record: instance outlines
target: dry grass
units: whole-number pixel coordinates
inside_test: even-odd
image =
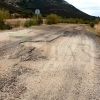
[[[95,25],[95,27],[94,27],[96,35],[100,36],[100,21],[99,24]]]
[[[95,32],[94,28],[93,28],[88,25],[86,25],[86,29],[87,31],[95,33]]]
[[[16,24],[19,23],[19,27],[23,27],[25,22],[26,22],[27,19],[23,18],[20,18],[16,19],[10,19],[6,20],[6,23],[8,23],[13,27],[11,28],[16,28]]]

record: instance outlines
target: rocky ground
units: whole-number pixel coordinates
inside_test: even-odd
[[[0,32],[0,87],[0,100],[100,100],[100,38],[96,36],[92,33],[86,30],[84,25],[62,24],[58,24],[60,25],[53,25],[49,26],[47,25],[41,26],[37,26],[26,29],[20,29],[9,31]]]

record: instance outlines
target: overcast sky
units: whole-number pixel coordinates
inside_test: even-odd
[[[74,6],[82,11],[86,12],[88,14],[95,16],[100,16],[100,0],[64,0],[66,1]]]

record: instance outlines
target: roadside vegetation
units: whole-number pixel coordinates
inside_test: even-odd
[[[48,15],[46,19],[48,25],[49,24],[53,24],[62,23],[66,23],[79,24],[88,24],[92,27],[96,26],[94,25],[97,24],[99,23],[99,19],[97,18],[94,20],[86,20],[75,18],[60,18],[62,17],[55,15],[57,14],[51,14],[49,15]]]
[[[47,16],[46,21],[47,19],[47,24],[52,24],[63,23],[67,23],[80,24],[88,24],[90,22],[86,20],[85,22],[83,19],[73,18],[60,18],[62,17],[55,15],[57,14],[51,14]]]
[[[48,25],[49,24],[54,24],[61,23],[62,19],[61,17],[56,15],[57,14],[51,14],[49,15],[48,15],[46,19]]]
[[[10,15],[9,11],[3,9],[1,10],[0,11],[0,29],[4,30],[7,29],[11,29],[10,25],[7,23],[5,25],[6,18],[7,20],[10,16]]]
[[[99,23],[94,26],[95,32],[97,36],[100,36],[100,23]]]
[[[21,22],[17,21],[14,26],[15,28],[19,28],[20,27],[20,23]]]
[[[93,29],[95,25],[99,23],[100,20],[97,18],[93,21],[90,21],[90,25]]]
[[[9,13],[9,11],[2,9],[0,11],[0,28],[1,30],[15,28],[22,27],[26,27],[27,28],[35,25],[39,25],[43,24],[43,19],[47,19],[46,20],[45,24],[47,24],[51,25],[52,24],[65,23],[80,24],[87,24],[91,26],[93,29],[95,25],[99,23],[100,18],[97,18],[93,20],[86,20],[75,18],[63,18],[55,14],[51,14],[47,16],[44,18],[43,18],[41,14],[38,15],[38,21],[37,18],[36,14],[34,14],[29,18],[25,19],[27,18],[24,18],[23,25],[21,21],[13,22],[15,21],[12,22],[13,24],[7,22],[6,19],[11,18],[9,19],[13,20],[15,19],[10,19],[12,18],[12,14]],[[18,16],[19,15],[15,13],[14,15],[15,17],[13,18],[16,18],[15,14],[16,15]]]
[[[37,20],[31,19],[28,20],[24,23],[24,27],[28,27],[27,28],[34,25],[38,25]]]
[[[27,28],[31,26],[38,25],[42,24],[43,22],[42,23],[43,19],[43,18],[41,14],[38,15],[38,19],[37,21],[37,16],[35,15],[31,18],[25,21],[27,22],[24,23],[24,27],[28,27]]]

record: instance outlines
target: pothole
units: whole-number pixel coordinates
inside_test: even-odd
[[[23,47],[19,49],[18,49],[16,53],[14,53],[11,55],[10,55],[9,59],[19,59],[20,62],[25,61],[32,61],[41,60],[45,60],[48,58],[44,55],[43,54],[42,52],[44,51],[40,49],[39,51],[38,51],[34,49],[44,48],[42,47],[46,44],[44,43],[34,43],[30,42],[26,42],[24,43],[19,44]]]

